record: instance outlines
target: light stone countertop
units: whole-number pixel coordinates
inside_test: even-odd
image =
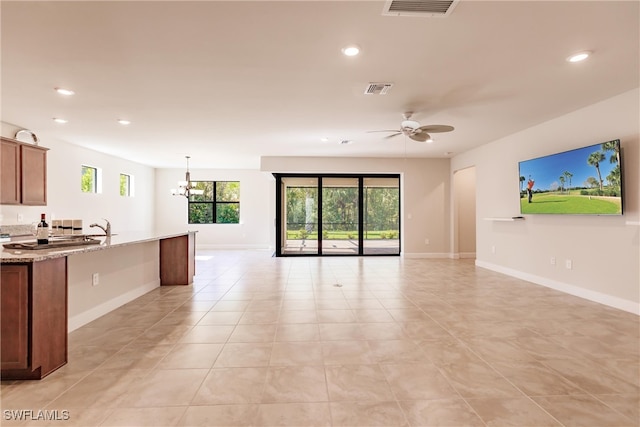
[[[98,251],[124,246],[155,241],[175,237],[184,236],[190,233],[197,233],[193,231],[171,232],[161,231],[151,231],[147,232],[126,232],[121,234],[117,233],[108,238],[104,237],[92,237],[101,241],[100,244],[83,245],[75,247],[59,248],[44,250],[26,250],[8,249],[1,246],[0,255],[0,260],[2,264],[20,263],[26,263],[56,258],[64,257],[76,254]],[[12,241],[11,243],[24,243],[35,242],[35,239],[26,240],[21,239]]]

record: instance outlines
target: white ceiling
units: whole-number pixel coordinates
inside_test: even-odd
[[[184,167],[184,155],[191,155],[192,168],[258,168],[260,156],[447,157],[639,86],[639,1],[507,1],[492,2],[463,0],[444,18],[382,16],[384,1],[211,1],[1,2],[2,63],[2,121],[33,130],[45,146],[47,139],[55,138],[156,167]],[[404,111],[411,111],[421,124],[450,124],[455,132],[434,135],[435,142],[429,145],[366,131],[398,128]],[[379,96],[362,94],[368,82],[394,82],[390,94]],[[573,65],[564,58],[581,49],[594,51],[591,59]],[[359,45],[363,52],[357,57],[343,57],[340,49],[351,42]],[[66,98],[54,92],[53,87],[72,88],[77,94]],[[70,120],[64,126],[51,121],[54,116]],[[119,117],[133,121],[128,127],[117,124]],[[350,145],[338,145],[342,139],[354,140]]]

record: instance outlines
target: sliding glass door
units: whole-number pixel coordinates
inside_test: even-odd
[[[389,178],[364,178],[363,190],[364,194],[363,243],[364,254],[400,254],[400,205],[399,176]]]
[[[359,196],[359,178],[335,177],[322,177],[322,254],[348,254],[355,255],[359,254],[360,243]]]
[[[400,255],[400,175],[348,175],[326,174],[301,175],[287,174],[275,174],[277,187],[276,236],[276,256],[315,255]]]
[[[281,186],[283,195],[282,204],[284,215],[280,233],[283,243],[282,252],[288,254],[318,254],[318,178],[292,177],[282,178]]]

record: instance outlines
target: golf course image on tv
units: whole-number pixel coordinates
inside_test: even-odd
[[[565,214],[588,215],[621,215],[623,208],[623,180],[620,141],[617,139],[561,153],[519,162],[520,204],[522,214]]]

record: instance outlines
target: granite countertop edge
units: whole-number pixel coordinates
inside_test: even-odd
[[[184,236],[196,232],[191,230],[166,232],[162,231],[144,232],[129,232],[114,234],[110,238],[104,237],[92,237],[101,241],[101,244],[88,245],[66,248],[59,248],[48,250],[22,250],[8,249],[0,245],[0,260],[2,264],[23,263],[28,263],[64,257],[84,253],[104,250],[131,245],[161,240],[176,237]],[[27,240],[21,240],[23,243]]]

